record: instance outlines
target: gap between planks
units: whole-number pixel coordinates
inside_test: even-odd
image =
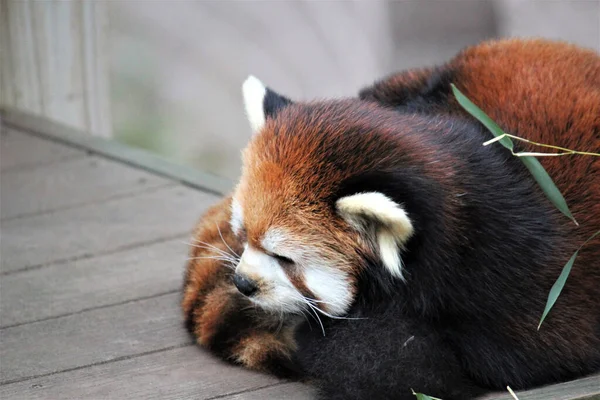
[[[250,393],[266,389],[283,385],[290,383],[290,381],[286,381],[282,382],[279,382],[251,389],[238,391],[233,392],[215,396],[204,399],[205,400],[214,400],[227,398],[231,396],[235,396],[241,394]]]
[[[146,300],[160,297],[172,294],[179,293],[182,289],[173,289],[171,290],[147,296],[142,296],[132,299],[130,299],[113,303],[96,306],[85,308],[77,311],[41,318],[36,320],[28,321],[0,327],[0,331],[5,329],[18,327],[47,321],[61,318],[85,313],[91,311],[114,307]]]
[[[181,348],[194,346],[195,344],[190,341],[190,342],[158,349],[148,351],[131,355],[123,356],[79,366],[37,375],[29,376],[0,382],[0,386],[12,384],[26,381],[39,378],[51,376],[55,375],[84,369],[96,366],[103,365],[126,360],[133,359],[153,354],[165,352]]]
[[[46,263],[42,263],[0,273],[0,276],[6,276],[34,270],[42,268],[47,266],[64,264],[87,259],[92,259],[101,256],[109,255],[155,244],[165,242],[171,240],[188,238],[190,235],[190,231],[180,233],[144,241],[131,243],[123,246],[117,247],[107,251],[84,254],[68,258],[54,260]]]
[[[28,212],[0,219],[1,222],[6,222],[30,217],[48,214],[75,209],[92,205],[98,205],[110,201],[131,198],[143,194],[150,193],[167,188],[179,186],[180,184],[176,182],[170,182],[147,188],[142,188],[136,191],[121,194],[117,194],[103,198],[104,199],[95,200],[64,206],[60,206],[50,209],[40,211]]]
[[[60,160],[56,160],[36,163],[32,164],[21,165],[6,167],[0,170],[0,175],[7,173],[16,173],[26,171],[34,170],[34,169],[46,167],[65,162],[73,161],[78,160],[82,160],[93,155],[91,152],[87,152],[84,154],[78,154],[70,156],[66,156]],[[22,133],[27,134],[26,131]]]

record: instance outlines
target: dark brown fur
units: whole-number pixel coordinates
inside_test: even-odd
[[[488,42],[465,50],[441,68],[410,71],[392,76],[363,91],[362,98],[395,107],[408,106],[416,98],[438,90],[440,96],[435,104],[428,105],[432,113],[467,114],[447,89],[450,80],[472,101],[476,104],[506,131],[535,142],[588,152],[600,152],[600,57],[593,50],[583,50],[573,45],[539,40],[506,40]],[[590,242],[581,250],[564,291],[540,333],[541,341],[531,346],[540,346],[540,351],[551,348],[585,352],[592,346],[596,346],[598,331],[600,315],[590,313],[590,309],[600,310],[600,293],[597,285],[600,280],[600,235]],[[565,198],[579,226],[557,212],[553,222],[560,227],[564,245],[561,249],[555,249],[555,265],[549,266],[545,286],[550,287],[567,261],[580,245],[600,228],[600,158],[589,156],[539,157],[538,158]],[[531,326],[518,321],[504,328],[515,330],[515,337],[519,337],[535,323],[539,313],[532,315]],[[516,141],[520,151],[549,152],[554,151]]]
[[[281,110],[275,119],[268,119],[263,132],[254,138],[244,153],[245,175],[236,190],[244,206],[248,242],[259,248],[262,234],[273,224],[297,228],[295,233],[334,258],[346,257],[341,264],[353,278],[356,291],[365,266],[355,260],[375,257],[368,246],[361,246],[359,236],[328,205],[340,194],[339,184],[366,170],[380,171],[401,162],[434,182],[447,197],[439,200],[443,210],[439,223],[449,244],[468,234],[466,227],[460,224],[462,204],[461,194],[468,191],[468,184],[457,177],[466,165],[461,158],[439,157],[444,151],[443,143],[419,134],[420,125],[411,120],[411,114],[448,115],[473,123],[452,96],[449,84],[453,83],[505,130],[532,141],[592,152],[600,152],[600,57],[595,53],[566,44],[536,40],[506,40],[485,43],[465,50],[444,66],[403,72],[388,78],[361,92],[360,99],[333,102],[328,106],[318,103],[308,112],[292,105]],[[223,357],[251,368],[292,376],[295,367],[288,369],[296,346],[292,336],[297,322],[290,322],[280,329],[278,320],[266,312],[245,310],[249,303],[230,283],[231,271],[215,260],[192,259],[188,265],[182,306],[191,330],[200,343]],[[496,351],[510,355],[511,347],[524,350],[523,363],[530,362],[530,354],[554,354],[572,366],[600,350],[600,237],[596,237],[581,250],[562,294],[539,332],[536,328],[544,305],[539,299],[531,302],[533,308],[515,318],[503,317],[498,330],[504,336]],[[549,254],[540,255],[550,260],[536,282],[536,290],[547,293],[569,258],[585,240],[600,228],[600,158],[580,156],[539,158],[564,196],[578,222],[578,227],[557,211],[547,213],[559,239]],[[242,245],[229,226],[229,201],[228,197],[204,215],[195,232],[195,238],[227,251],[216,225],[229,246],[239,253]],[[462,365],[479,386],[498,388],[509,382],[493,377],[497,370],[506,369],[505,376],[510,376],[510,363],[504,365],[490,353],[489,366],[481,362],[480,348],[474,345],[472,353],[462,355]],[[454,302],[440,295],[437,301],[417,306],[418,313],[432,320],[438,317],[442,307],[454,318],[468,317],[469,297]],[[554,367],[555,363],[539,363],[522,377],[523,386],[548,382],[541,370]],[[468,337],[481,321],[474,320],[454,329]],[[347,136],[348,129],[369,131],[376,119],[377,135]],[[497,289],[492,277],[478,289],[492,297]],[[441,122],[421,127],[444,135],[449,125]],[[543,194],[536,188],[531,198],[551,209]],[[335,141],[335,153],[329,157],[319,149],[331,147],[327,140]],[[405,112],[406,129],[399,128],[397,111]],[[518,150],[547,151],[518,142]],[[206,256],[210,251],[192,248],[192,257]],[[573,377],[579,375],[570,367],[568,372],[548,376]],[[494,309],[481,317],[488,323],[494,320]],[[436,290],[435,277],[430,277],[432,293]],[[529,300],[529,293],[522,293],[523,301]],[[467,271],[454,271],[457,275],[471,273]],[[469,343],[459,345],[468,349]]]

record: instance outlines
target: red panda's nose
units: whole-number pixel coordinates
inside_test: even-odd
[[[258,287],[255,282],[251,280],[243,275],[236,273],[233,278],[233,283],[241,293],[247,296],[251,296],[257,292]]]

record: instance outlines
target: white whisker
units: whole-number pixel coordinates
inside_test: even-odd
[[[204,246],[198,246],[200,245],[189,243],[185,243],[188,245],[199,248],[208,250],[210,249],[215,251],[221,254],[229,256],[233,256],[233,254],[227,252],[211,244],[204,242],[201,241],[197,239],[194,239],[194,240]]]
[[[253,305],[252,303],[251,305],[249,305],[240,309],[240,311],[244,312],[247,311],[251,310],[256,311],[256,309]]]
[[[318,314],[316,313],[315,309],[316,308],[309,303],[307,301],[306,303],[313,312],[320,326],[324,337],[326,336],[325,330],[322,322]]]
[[[332,303],[326,301],[313,299],[302,295],[303,298],[304,296],[304,299],[310,301],[312,303],[321,303],[327,305],[332,305]]]
[[[202,245],[198,245],[189,243],[184,243],[186,244],[193,247],[213,252],[213,251],[219,254],[224,255],[231,256],[231,254],[224,252],[219,249],[214,247],[210,247]]]
[[[203,245],[199,245],[191,243],[185,243],[190,246],[191,246],[205,250],[209,252],[215,252],[215,255],[211,255],[191,257],[187,258],[188,261],[192,260],[203,259],[211,259],[222,262],[225,267],[235,270],[239,261],[239,257],[238,257],[207,243],[202,242],[196,239],[195,240]]]
[[[311,305],[315,310],[324,315],[328,317],[333,319],[346,320],[356,320],[367,319],[369,318],[354,317],[350,317],[334,316],[322,310],[318,307],[318,304],[313,304],[316,303],[321,303],[328,304],[327,302],[321,301],[314,299],[309,298],[301,294],[300,293],[300,297],[297,297],[298,299],[303,301],[307,304]]]
[[[312,331],[312,326],[309,319],[308,318],[307,314],[304,312],[307,310],[302,309],[301,308],[300,313],[305,320],[308,324],[311,331]]]
[[[203,259],[213,259],[217,260],[222,261],[236,262],[237,260],[234,259],[229,257],[217,256],[199,256],[195,257],[189,257],[188,260]]]
[[[237,263],[236,263],[232,261],[226,260],[222,262],[225,264],[225,265],[234,269],[237,267]]]
[[[222,265],[233,270],[234,270],[237,268],[237,264],[234,262],[233,261],[216,258],[208,257],[211,259],[213,259],[217,261],[220,261]],[[199,258],[197,258],[191,258],[187,260],[195,260]]]
[[[305,304],[309,307],[308,311],[312,311],[312,314],[309,313],[309,315],[315,314],[314,315],[321,328],[324,337],[325,336],[326,336],[323,324],[317,312],[315,311],[319,309],[317,308],[310,303],[306,297],[300,294],[299,296],[291,296],[296,299],[300,301]]]
[[[224,239],[220,229],[218,225],[216,223],[217,229],[221,238],[223,242],[232,253],[239,258],[240,256],[228,245]]]
[[[283,316],[283,312],[284,311],[280,310],[280,314],[279,323],[277,328],[275,332],[275,335],[279,334],[283,326],[284,319]]]
[[[328,317],[333,319],[344,320],[358,320],[367,319],[369,318],[355,317],[350,317],[334,316],[318,308],[316,308],[320,313]]]

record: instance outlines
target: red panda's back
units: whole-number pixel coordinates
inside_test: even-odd
[[[600,153],[600,54],[565,43],[540,40],[491,41],[465,50],[449,63],[458,88],[481,108],[507,132],[538,143],[549,144],[586,152]],[[566,217],[559,220],[573,230],[579,244],[600,229],[600,157],[577,155],[559,157],[537,157],[540,161],[564,196],[580,226],[576,228]],[[599,275],[596,281],[600,280],[600,237],[597,237],[580,256],[577,264],[582,265],[591,279],[590,272]],[[518,144],[525,151],[556,152],[551,149],[528,145],[522,142]]]

